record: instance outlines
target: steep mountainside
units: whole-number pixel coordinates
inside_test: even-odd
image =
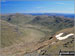
[[[50,44],[47,46],[37,51],[40,51],[39,54],[44,55],[51,54],[53,56],[58,56],[59,54],[59,53],[60,50],[65,51],[74,51],[74,47],[75,49],[74,45],[75,41],[74,43],[74,36],[72,36],[66,39],[61,41],[59,40],[54,40],[54,41],[53,45],[50,45]],[[63,32],[65,34],[61,36],[64,36],[70,33],[74,33],[74,27],[70,28],[67,28],[57,32],[55,35],[56,35]],[[55,37],[55,36],[54,35],[54,37]],[[56,41],[56,42],[55,43],[55,41]]]
[[[40,39],[45,37],[45,34],[42,32],[34,29],[26,28],[19,27],[15,25],[13,25],[5,21],[1,20],[1,46],[2,48],[10,46],[14,44],[17,44],[23,42],[27,43],[36,42],[40,41]],[[31,39],[30,40],[30,38],[31,38]]]

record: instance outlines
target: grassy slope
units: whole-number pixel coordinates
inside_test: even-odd
[[[36,52],[34,52],[30,55],[35,56],[34,54],[36,53],[42,55],[48,55],[46,54],[50,55],[49,54],[53,56],[58,56],[59,54],[60,49],[63,51],[74,51],[74,38],[73,40],[74,37],[73,36],[67,39],[62,41],[58,41],[58,42],[52,45],[45,46],[45,47],[40,49]],[[63,32],[66,34],[70,33],[74,33],[74,27],[70,28],[67,28],[57,32],[56,34]],[[36,56],[38,56],[37,54]],[[63,36],[64,36],[64,35],[63,34]],[[54,41],[55,41],[55,40],[54,39]],[[66,44],[66,45],[65,46],[65,44]],[[41,50],[42,50],[42,51],[41,52]],[[45,53],[45,51],[46,51],[46,52]],[[26,55],[25,54],[25,56],[26,56]]]
[[[21,42],[23,42],[27,43],[41,41],[39,40],[45,36],[45,34],[43,32],[36,30],[28,28],[25,28],[17,27],[7,22],[2,20],[1,27],[1,47],[5,47],[10,46],[13,44],[17,44]]]
[[[25,15],[17,13],[16,14],[6,15],[2,15],[1,18],[2,19],[7,21],[13,24],[19,25],[23,25],[28,22],[32,20],[32,18],[33,20],[35,16],[29,15]]]
[[[74,20],[73,19],[63,18],[65,17],[60,17],[48,16],[37,16],[36,18],[35,16],[35,20],[34,18],[30,23],[30,24],[35,25],[39,25],[44,26],[52,30],[52,33],[54,33],[62,29],[72,27],[74,26],[73,22],[74,24]]]
[[[47,52],[44,54],[52,54],[54,56],[58,56],[60,49],[63,51],[74,51],[74,38],[73,40],[74,36],[73,36],[67,39],[62,41],[58,41],[57,43],[53,45],[49,45],[43,48],[42,50],[46,50]],[[71,28],[64,29],[56,33],[57,34],[63,32],[66,34],[70,33],[74,33],[74,28],[75,27]],[[42,53],[41,51],[40,55]]]

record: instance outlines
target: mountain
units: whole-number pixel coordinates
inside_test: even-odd
[[[5,20],[13,24],[20,25],[18,24],[22,25],[20,24],[25,24],[25,23],[30,21],[35,17],[31,15],[25,15],[17,13],[15,14],[3,15],[1,17],[2,20]]]
[[[37,16],[36,14],[36,16],[27,14],[26,15],[18,13],[15,14],[3,15],[2,14],[1,19],[6,21],[12,24],[17,25],[21,27],[22,27],[26,28],[24,27],[30,28],[44,32],[46,35],[47,36],[53,35],[54,34],[58,31],[65,28],[69,28],[74,26],[74,19],[61,16],[55,16],[41,15]]]
[[[73,27],[74,25],[74,20],[72,19],[66,18],[59,16],[52,16],[42,15],[44,16],[39,16],[35,17],[31,22],[28,22],[33,25],[38,25],[46,27],[49,29],[50,29],[54,32],[55,32],[62,29],[67,28]]]
[[[73,52],[73,42],[74,44],[73,39],[74,38],[72,35],[72,37],[62,41],[57,40],[55,37],[56,34],[63,32],[65,33],[64,35],[68,34],[69,33],[73,33],[74,27],[74,19],[61,16],[57,16],[41,15],[33,15],[25,14],[27,15],[17,13],[16,14],[2,15],[1,16],[0,23],[1,21],[1,31],[0,29],[1,33],[1,38],[0,36],[1,40],[1,46],[0,46],[2,49],[1,48],[0,53],[2,50],[2,55],[9,56],[7,55],[12,56],[24,56],[24,54],[32,52],[34,55],[35,53],[33,52],[37,52],[38,54],[42,54],[43,52],[41,51],[38,53],[39,50],[46,50],[46,53],[44,54],[48,54],[52,53],[50,54],[56,53],[56,54],[58,53],[60,49],[65,50],[72,50]],[[66,42],[67,44],[68,42],[70,43],[65,46]],[[51,43],[54,43],[55,41],[56,43],[52,45]],[[60,47],[62,48],[57,48]]]
[[[31,43],[31,42],[37,42],[40,41],[41,38],[44,38],[45,35],[43,32],[34,29],[30,29],[30,28],[22,28],[22,27],[19,27],[10,23],[9,23],[3,20],[1,20],[1,46],[2,48],[9,47],[9,46],[12,46],[16,44],[22,43],[20,42]],[[31,39],[30,38],[31,38]],[[29,40],[30,39],[30,40]]]

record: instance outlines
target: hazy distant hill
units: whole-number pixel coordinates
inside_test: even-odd
[[[74,14],[70,14],[58,13],[24,13],[26,16],[26,14],[31,15],[37,16],[42,15],[54,16],[61,16],[74,19]]]

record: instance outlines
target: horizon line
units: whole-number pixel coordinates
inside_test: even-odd
[[[16,13],[0,13],[1,14],[17,14],[17,13],[19,14],[39,14],[37,13],[20,13],[18,12]],[[73,13],[51,13],[49,12],[51,14],[75,14]],[[49,13],[47,12],[43,13],[38,13],[41,14]]]

